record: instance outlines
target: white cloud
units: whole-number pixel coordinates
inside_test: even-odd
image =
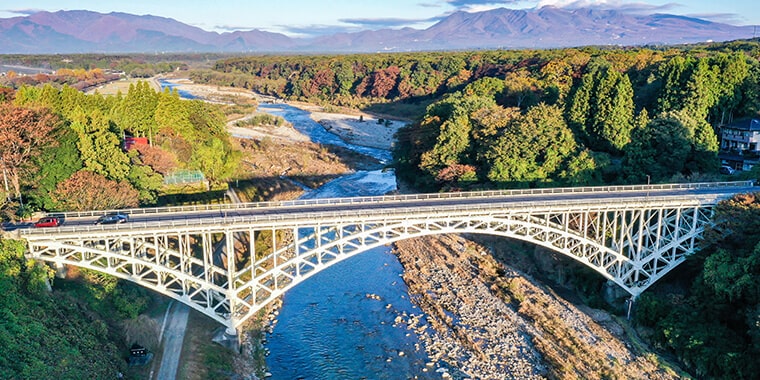
[[[539,8],[545,6],[568,7],[568,6],[577,7],[592,7],[602,5],[617,6],[621,5],[622,1],[610,0],[540,0],[537,5]]]

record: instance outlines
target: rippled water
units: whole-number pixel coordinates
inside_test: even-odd
[[[268,338],[267,348],[271,351],[266,363],[273,379],[381,379],[440,378],[422,370],[429,359],[417,336],[404,325],[394,326],[396,317],[405,313],[419,315],[421,311],[409,301],[408,289],[401,277],[403,268],[388,246],[367,251],[329,267],[286,293],[273,332]],[[317,198],[382,195],[396,189],[396,180],[393,170],[356,172],[336,179],[315,190],[305,193],[302,198]],[[283,117],[314,142],[340,146],[375,158],[386,163],[391,162],[391,153],[385,150],[348,144],[312,120],[309,113],[286,104],[269,104],[260,106],[259,110]],[[161,80],[161,88],[174,88],[180,85]],[[178,88],[181,97],[192,99],[193,95]]]
[[[289,291],[285,296],[274,330],[267,343],[271,354],[266,361],[274,379],[407,379],[420,375],[428,358],[416,335],[404,326],[394,326],[394,319],[403,313],[420,314],[419,310],[409,301],[408,289],[400,276],[403,268],[387,246],[367,251],[330,267]],[[392,171],[361,171],[334,180],[315,190],[304,194],[303,198],[313,198],[381,195],[396,189],[395,177]],[[283,104],[260,106],[263,111],[282,116],[301,132],[307,135],[315,142],[338,145],[375,157],[386,162],[390,161],[391,152],[347,144],[312,120],[308,112]]]
[[[181,84],[176,83],[166,80],[158,80],[162,90],[166,88],[172,90],[176,90],[180,97],[184,99],[198,99],[193,94],[185,90],[181,89]]]

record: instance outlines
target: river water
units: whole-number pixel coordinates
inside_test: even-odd
[[[327,268],[286,293],[275,326],[266,346],[270,351],[267,363],[273,379],[392,379],[425,378],[423,370],[429,359],[416,334],[403,325],[395,326],[394,321],[400,314],[421,314],[420,310],[410,302],[407,288],[401,277],[403,268],[387,246],[364,252]],[[302,198],[317,198],[380,195],[396,189],[396,181],[393,171],[361,171],[338,178],[315,190],[307,192]],[[261,111],[281,116],[316,143],[338,145],[389,162],[392,157],[388,151],[348,144],[312,120],[308,112],[285,104],[260,106]]]

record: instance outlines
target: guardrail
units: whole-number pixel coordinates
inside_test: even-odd
[[[636,185],[551,188],[482,191],[474,192],[432,193],[359,197],[333,198],[327,198],[266,202],[253,202],[233,204],[218,204],[125,209],[117,210],[99,210],[75,212],[49,213],[45,215],[69,218],[95,217],[115,212],[133,215],[180,213],[206,211],[231,211],[245,209],[253,209],[316,205],[338,205],[345,204],[411,201],[445,199],[502,197],[507,196],[531,196],[536,195],[616,192],[686,190],[692,190],[714,188],[749,187],[754,185],[754,181],[734,181],[726,182],[685,183],[673,184]]]
[[[65,226],[54,228],[32,228],[16,230],[22,237],[55,235],[63,233],[104,232],[117,232],[149,229],[185,227],[210,226],[264,222],[297,222],[304,221],[313,222],[316,218],[325,219],[368,217],[377,217],[408,216],[414,214],[434,216],[444,214],[449,215],[453,212],[459,213],[464,211],[459,204],[446,206],[431,206],[415,207],[411,212],[407,209],[403,212],[388,212],[388,209],[363,209],[360,214],[354,210],[302,213],[289,213],[270,215],[257,215],[196,218],[180,218],[143,222],[131,222],[126,224],[105,226],[98,225]],[[671,205],[676,204],[685,205],[690,207],[699,204],[700,200],[692,197],[687,199],[674,201],[673,197],[642,196],[617,200],[617,205],[638,205],[642,204]],[[583,204],[581,200],[570,201],[564,200],[540,201],[528,201],[510,204],[513,209],[526,208],[532,209]],[[484,203],[469,207],[465,210],[472,213],[485,212],[503,208],[503,204],[494,204]],[[713,202],[729,196],[703,195],[702,201]],[[610,206],[605,206],[597,200],[592,204],[601,208],[613,208]]]

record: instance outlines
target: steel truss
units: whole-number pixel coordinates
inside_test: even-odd
[[[135,282],[186,304],[231,328],[236,328],[277,297],[325,268],[372,248],[419,236],[452,233],[489,234],[531,242],[570,257],[586,265],[617,284],[635,297],[686,259],[695,249],[705,227],[710,221],[716,200],[638,198],[623,202],[612,199],[603,202],[518,206],[508,204],[445,210],[400,209],[368,214],[352,213],[319,217],[307,215],[298,220],[265,222],[232,218],[206,225],[153,228],[116,229],[93,232],[28,235],[29,255],[36,259],[95,270]]]

